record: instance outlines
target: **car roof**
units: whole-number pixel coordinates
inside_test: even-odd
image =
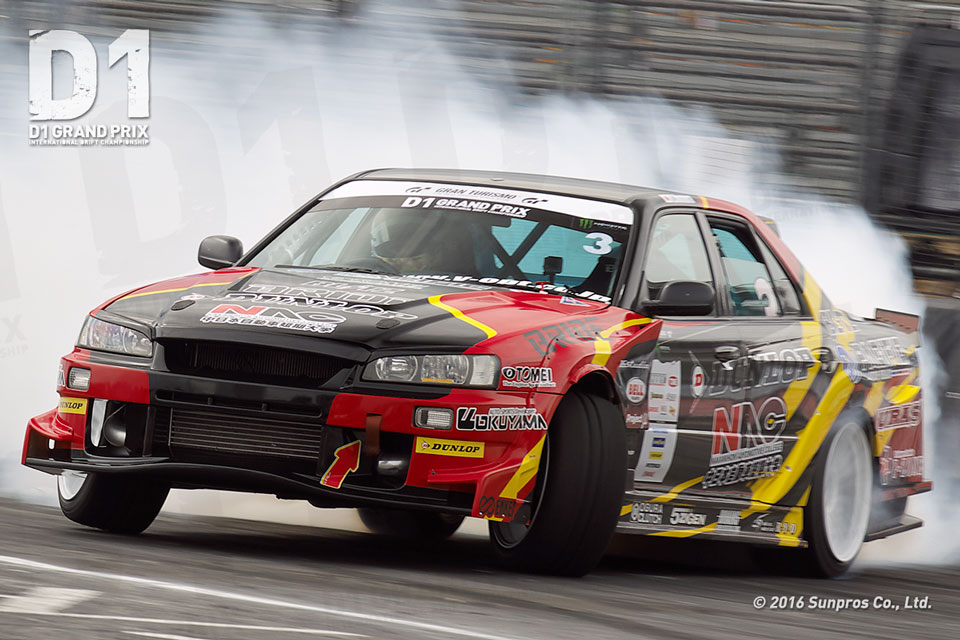
[[[372,170],[358,175],[353,179],[370,179],[431,181],[469,184],[529,191],[538,191],[628,204],[636,200],[647,200],[663,194],[676,193],[666,190],[607,182],[565,177],[494,171],[443,169],[402,169],[392,168]]]

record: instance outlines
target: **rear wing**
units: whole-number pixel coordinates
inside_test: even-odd
[[[921,316],[879,308],[875,310],[875,320],[895,327],[906,333],[916,333],[918,330]]]

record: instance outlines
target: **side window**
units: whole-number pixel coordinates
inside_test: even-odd
[[[645,268],[646,296],[651,300],[657,300],[664,285],[672,281],[682,280],[702,282],[714,286],[706,250],[701,232],[694,215],[690,214],[671,214],[659,218],[653,228]]]
[[[734,316],[784,316],[784,311],[774,287],[775,280],[771,275],[764,261],[763,256],[748,233],[746,228],[739,225],[728,225],[719,221],[711,221],[711,226],[721,258],[721,263],[726,279]]]

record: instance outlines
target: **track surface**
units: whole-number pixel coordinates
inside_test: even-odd
[[[387,540],[363,533],[230,519],[163,514],[145,535],[129,539],[74,526],[53,509],[0,500],[0,638],[7,640],[50,639],[281,640],[318,637],[425,638],[485,637],[490,638],[952,638],[960,637],[960,568],[868,568],[846,581],[824,581],[783,576],[751,567],[746,549],[732,545],[651,540],[644,552],[612,552],[597,571],[582,579],[562,579],[511,573],[496,567],[485,539],[459,534],[444,544],[430,546]],[[770,610],[772,596],[888,599],[901,610]],[[929,596],[929,610],[903,610],[905,598]],[[757,611],[752,603],[757,596],[767,597],[767,606]],[[614,547],[644,540],[616,539]]]

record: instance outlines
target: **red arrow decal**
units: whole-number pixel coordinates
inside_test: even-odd
[[[358,469],[361,449],[361,441],[355,441],[340,447],[335,450],[335,460],[328,468],[322,477],[320,483],[325,486],[336,489],[340,489],[345,478],[350,472],[354,472]]]

